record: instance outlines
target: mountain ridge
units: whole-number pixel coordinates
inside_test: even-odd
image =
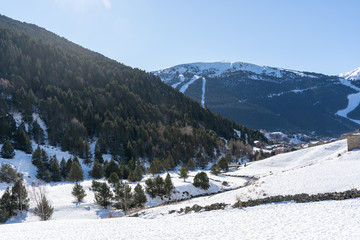
[[[307,72],[264,66],[241,62],[206,62],[182,64],[152,72],[169,85],[199,102],[202,106],[210,109],[240,123],[256,129],[264,129],[272,131],[283,131],[313,133],[325,136],[337,136],[343,133],[355,130],[358,126],[355,115],[359,115],[360,109],[353,109],[340,116],[335,114],[342,109],[346,109],[348,103],[347,96],[358,91],[355,86],[356,82],[346,83],[337,76],[329,76],[321,73]],[[298,115],[294,110],[298,108]]]

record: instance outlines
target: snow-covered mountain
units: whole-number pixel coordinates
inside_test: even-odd
[[[345,73],[343,73],[339,74],[339,77],[344,78],[348,80],[360,80],[360,67],[357,68],[349,72]]]
[[[346,75],[336,76],[330,76],[318,73],[297,71],[280,68],[264,66],[241,62],[202,62],[182,64],[152,72],[169,85],[199,102],[202,106],[252,128],[274,131],[286,131],[312,133],[327,136],[337,136],[342,133],[352,131],[360,126],[360,107],[358,108],[360,101],[360,87],[355,80],[360,72],[360,68]]]

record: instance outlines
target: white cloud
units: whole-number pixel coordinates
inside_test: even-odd
[[[113,6],[112,5],[110,0],[102,0],[103,4],[104,4],[105,8],[109,9]]]

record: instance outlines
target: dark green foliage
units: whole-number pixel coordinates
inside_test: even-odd
[[[14,148],[25,152],[28,153],[32,153],[32,148],[31,144],[30,139],[26,133],[20,125],[19,127],[15,133],[15,135],[14,140],[15,138]]]
[[[96,178],[94,179],[99,179],[103,177],[103,175],[104,175],[102,166],[98,159],[95,159],[92,170],[90,172],[91,177]]]
[[[119,178],[123,178],[123,175],[118,164],[113,160],[115,159],[111,159],[111,161],[109,163],[105,168],[105,177],[108,178],[109,178],[112,172],[116,173],[119,177]]]
[[[94,156],[95,154],[95,160],[97,160],[102,164],[104,161],[103,156],[102,158],[102,154],[99,148],[96,146]]]
[[[162,164],[158,158],[155,158],[151,163],[149,168],[148,170],[148,174],[150,174],[154,175],[163,171],[163,167]]]
[[[194,171],[196,168],[196,166],[193,160],[191,159],[190,159],[187,164],[187,169],[190,171]]]
[[[227,171],[229,167],[228,164],[228,162],[226,158],[222,157],[218,162],[218,164],[217,164],[219,169],[225,171]]]
[[[134,206],[140,208],[138,207],[143,207],[147,200],[145,193],[142,186],[139,183],[135,186],[133,195],[134,203],[133,201]]]
[[[188,177],[188,169],[182,165],[180,169],[179,176],[179,178],[183,178],[184,179],[184,183],[185,181]]]
[[[164,168],[166,171],[170,171],[173,170],[176,165],[176,164],[172,156],[171,155],[170,153],[166,158],[165,160],[164,158],[162,165],[163,163]]]
[[[3,145],[1,149],[1,157],[4,158],[8,159],[12,159],[15,155],[14,149],[10,141],[8,139]]]
[[[12,196],[13,196],[16,207],[16,209],[20,211],[27,210],[28,210],[29,206],[29,203],[30,199],[28,198],[28,194],[26,188],[23,183],[23,181],[24,180],[20,179],[19,180],[15,182],[12,188]]]
[[[217,164],[215,163],[214,163],[211,168],[210,170],[212,174],[217,175],[220,173],[220,170]]]
[[[109,184],[114,187],[116,186],[116,184],[120,182],[119,176],[116,174],[118,173],[112,172],[109,177],[108,180]]]
[[[66,163],[65,172],[66,177],[67,177],[71,169],[73,161],[71,158],[69,158]]]
[[[15,198],[11,193],[10,189],[8,187],[3,194],[0,200],[0,209],[6,210],[2,212],[9,217],[16,215],[14,211],[17,209],[17,206]],[[1,217],[4,218],[2,219],[6,221],[5,217]]]
[[[100,187],[98,189],[97,193],[95,193],[95,203],[105,208],[111,204],[111,200],[113,196],[112,192],[110,190],[109,186],[105,183],[101,183]]]
[[[150,195],[150,197],[154,198],[157,197],[157,196],[162,198],[166,193],[165,188],[165,183],[162,177],[160,176],[155,177],[157,178],[150,178],[145,181],[146,188],[145,186],[146,193]]]
[[[131,188],[127,183],[119,182],[121,183],[117,183],[115,189],[114,188],[114,193],[115,207],[124,211],[124,212],[126,216],[130,208],[134,201],[132,191],[131,193]]]
[[[67,180],[70,181],[74,181],[76,182],[84,179],[83,172],[81,166],[78,161],[74,160],[72,163],[70,171],[68,175],[67,176]]]
[[[13,168],[10,164],[6,164],[2,163],[0,169],[0,182],[4,182],[9,183],[16,182],[18,179],[19,175],[15,168]]]
[[[49,166],[48,157],[45,150],[40,148],[39,144],[37,148],[33,153],[32,156],[32,163],[39,168],[42,164],[44,166],[42,167],[48,168]]]
[[[44,144],[45,139],[45,135],[43,130],[40,126],[37,121],[34,121],[31,127],[31,131],[32,137],[37,144]]]
[[[94,191],[99,191],[100,187],[101,189],[101,184],[103,183],[93,180],[92,181],[91,189]]]
[[[4,208],[3,209],[0,205],[0,223],[5,223],[10,217],[10,215],[8,211]]]
[[[172,181],[169,173],[167,173],[164,183],[165,196],[166,195],[170,197],[171,195],[171,194],[175,188]]]
[[[77,202],[79,202],[83,201],[84,197],[88,194],[85,193],[85,191],[82,186],[78,183],[77,182],[74,186],[72,191],[72,195],[76,198]]]
[[[210,187],[209,180],[209,179],[206,173],[205,172],[201,172],[196,174],[193,181],[193,185],[198,188],[200,188],[206,190]]]
[[[50,204],[45,194],[45,192],[41,187],[38,191],[38,192],[33,193],[35,194],[36,207],[35,205],[34,214],[37,215],[40,219],[41,221],[45,221],[50,219],[54,211],[54,209]]]
[[[62,157],[60,164],[60,171],[62,179],[66,179],[67,174],[66,169],[66,160],[63,158]]]
[[[51,158],[50,162],[51,162],[50,168],[51,176],[51,180],[55,182],[61,181],[61,174],[60,169],[57,158],[56,159],[56,155],[55,155]]]
[[[170,151],[173,159],[184,159],[185,162],[201,149],[203,155],[210,159],[214,159],[214,149],[218,148],[217,140],[219,136],[229,139],[235,137],[233,129],[238,129],[247,134],[250,142],[263,136],[257,131],[252,131],[224,118],[213,114],[179,92],[164,84],[158,77],[140,70],[131,68],[98,54],[85,49],[36,26],[21,23],[0,15],[0,75],[7,83],[8,87],[0,92],[6,96],[14,96],[13,100],[5,98],[5,104],[20,110],[26,116],[35,109],[47,125],[49,144],[60,146],[64,149],[89,161],[88,139],[98,139],[97,147],[101,153],[111,153],[117,159],[124,159],[126,164],[131,158],[166,159]],[[37,137],[32,133],[34,140],[39,141]],[[16,134],[24,139],[25,134]],[[172,162],[165,167],[171,169]],[[102,161],[97,153],[95,157]],[[128,171],[126,175],[118,177],[127,178]],[[7,124],[11,128],[9,120]]]
[[[201,169],[205,169],[208,163],[205,158],[201,155],[199,156],[198,156],[196,160],[197,160],[197,164]]]

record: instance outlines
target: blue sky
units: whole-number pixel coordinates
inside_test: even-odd
[[[41,26],[76,43],[130,66],[150,71],[183,63],[203,61],[242,61],[262,65],[333,74],[350,71],[360,66],[360,1],[342,0],[246,0],[138,0],[13,0],[9,1],[1,0],[0,13],[9,17]]]

